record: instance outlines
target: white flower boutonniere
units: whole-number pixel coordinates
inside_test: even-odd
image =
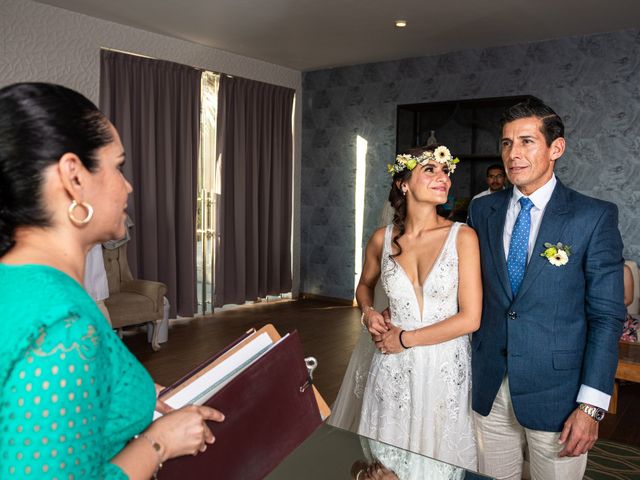
[[[568,263],[569,257],[571,254],[571,247],[560,242],[555,245],[548,243],[544,243],[545,250],[539,255],[547,258],[550,263],[555,266],[562,266]]]

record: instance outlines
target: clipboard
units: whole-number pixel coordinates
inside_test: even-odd
[[[243,365],[231,379],[202,403],[218,409],[226,415],[223,423],[207,422],[217,440],[206,451],[195,456],[184,456],[167,461],[157,475],[160,480],[180,480],[208,478],[255,480],[262,479],[311,434],[331,412],[312,382],[304,360],[303,351],[297,331],[281,337],[272,325],[267,325],[259,330],[251,330],[200,365],[160,393],[160,398],[165,400],[177,395],[242,351],[266,333],[271,343],[270,347],[247,365]]]

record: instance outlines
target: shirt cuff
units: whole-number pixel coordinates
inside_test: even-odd
[[[612,396],[589,386],[583,384],[580,388],[576,401],[579,403],[584,403],[606,410],[608,410],[609,405],[611,397]]]

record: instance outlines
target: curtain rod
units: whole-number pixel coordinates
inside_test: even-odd
[[[104,50],[123,54],[135,56],[143,58],[162,61],[167,61],[165,60],[150,56],[131,52],[112,48],[104,47],[100,47],[101,50]],[[224,75],[229,78],[234,78],[234,76],[229,74],[224,73],[215,71],[208,69],[191,65],[188,65],[189,67],[199,71],[205,72],[204,71],[213,73],[219,75]],[[175,63],[180,63],[178,62],[172,62]]]

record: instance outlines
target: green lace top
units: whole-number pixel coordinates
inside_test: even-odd
[[[127,478],[126,474],[110,461],[134,435],[146,428],[151,421],[155,402],[154,383],[146,371],[114,333],[91,299],[80,285],[64,273],[48,267],[35,265],[9,266],[0,264],[0,319],[2,330],[0,345],[0,478],[117,479]]]

